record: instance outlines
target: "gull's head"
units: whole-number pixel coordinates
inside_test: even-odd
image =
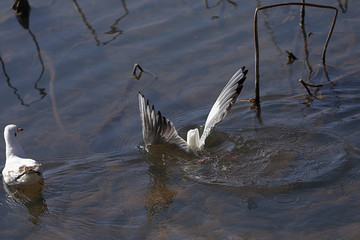
[[[18,127],[14,124],[9,124],[11,125],[7,125],[4,129],[4,134],[5,138],[7,136],[14,136],[16,137],[19,132],[23,131],[23,129]]]
[[[187,132],[187,142],[190,147],[193,151],[199,150],[200,146],[199,139],[199,131],[196,127],[195,129],[192,129]]]

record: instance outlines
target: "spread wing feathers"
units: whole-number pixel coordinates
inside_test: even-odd
[[[146,146],[151,145],[162,144],[166,144],[175,145],[181,149],[187,152],[192,152],[185,140],[179,136],[172,122],[163,116],[159,110],[156,115],[154,106],[150,107],[149,100],[145,101],[144,95],[139,92],[139,106],[143,137]]]
[[[243,87],[243,84],[246,78],[247,70],[243,67],[237,71],[232,77],[223,89],[218,97],[211,110],[207,118],[204,129],[203,133],[200,139],[200,149],[204,146],[206,138],[210,133],[213,127],[217,124],[223,120],[234,104]]]

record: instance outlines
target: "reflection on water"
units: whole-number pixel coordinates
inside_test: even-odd
[[[342,0],[338,0],[338,4],[340,8],[342,11],[342,13],[346,13],[348,8],[348,0],[344,0],[344,4],[343,6]]]
[[[170,207],[172,206],[173,200],[176,195],[176,191],[170,189],[171,186],[168,185],[168,181],[169,177],[167,171],[167,166],[162,166],[150,165],[149,168],[149,174],[150,178],[149,183],[150,184],[147,192],[145,195],[146,200],[145,203],[145,207],[147,214],[149,223],[151,222],[153,217],[160,215]]]
[[[3,182],[3,187],[7,194],[7,202],[11,208],[16,209],[20,207],[25,207],[30,215],[29,220],[35,225],[42,223],[41,216],[48,211],[46,202],[42,195],[43,195],[43,182],[30,186],[25,187],[15,186],[9,186]]]
[[[37,40],[35,36],[29,27],[30,6],[27,0],[15,0],[13,7],[13,9],[18,20],[20,25],[25,29],[26,29],[33,40],[34,44],[35,44],[38,57],[40,63],[41,69],[40,75],[34,83],[34,88],[39,91],[40,98],[29,103],[26,103],[16,87],[11,84],[11,79],[6,70],[5,64],[0,52],[0,60],[4,76],[5,76],[7,83],[10,88],[14,90],[13,92],[16,96],[22,105],[27,106],[27,107],[37,102],[42,100],[46,95],[45,88],[40,88],[38,85],[44,73],[45,69],[44,63],[42,58],[41,53],[40,47]]]
[[[207,9],[212,8],[219,6],[223,1],[224,3],[224,0],[219,0],[213,5],[211,7],[208,0],[204,0],[205,6]],[[225,2],[225,3],[227,2],[228,3],[234,7],[236,8],[238,5],[235,1],[227,0]]]
[[[20,24],[25,29],[29,29],[29,23],[30,9],[31,9],[29,4],[27,0],[15,0],[13,5],[12,8],[14,11]]]
[[[224,15],[224,9],[226,6],[226,4],[228,4],[235,9],[237,9],[238,5],[239,4],[235,1],[229,0],[219,0],[213,3],[209,3],[209,0],[204,0],[205,8],[208,9],[216,8],[220,6],[222,6],[221,7],[218,14],[212,16],[211,19],[217,19],[221,16],[222,17],[227,17],[225,16]]]
[[[153,218],[164,213],[172,206],[174,199],[179,191],[181,190],[178,185],[173,183],[173,177],[179,180],[181,179],[177,174],[181,174],[178,163],[189,161],[193,157],[175,148],[175,149],[170,146],[160,146],[153,145],[150,149],[150,155],[147,156],[145,160],[149,166],[148,168],[149,180],[149,187],[147,192],[145,195],[146,200],[145,203],[145,208],[147,213],[148,221],[151,222]]]
[[[93,36],[97,46],[102,46],[107,44],[115,40],[116,40],[117,37],[123,33],[123,30],[120,30],[117,26],[121,20],[125,18],[129,13],[128,9],[127,8],[125,0],[121,0],[122,7],[124,11],[124,14],[117,18],[111,26],[110,24],[110,30],[103,33],[108,35],[112,35],[114,36],[110,39],[105,41],[101,41],[96,31],[88,21],[85,14],[80,6],[76,0],[73,0],[73,3],[76,9],[80,15],[82,19],[83,22]],[[100,5],[103,2],[99,2]]]
[[[332,3],[346,11],[340,14],[328,51],[326,69],[321,63],[321,53],[331,20],[331,11],[322,11],[306,8],[302,18],[299,13],[300,7],[279,8],[264,12],[259,23],[261,34],[261,70],[265,80],[261,85],[262,99],[261,106],[240,100],[233,107],[230,115],[218,126],[207,140],[203,159],[193,158],[162,146],[155,146],[149,154],[143,148],[137,98],[138,91],[146,87],[150,99],[156,99],[178,128],[179,134],[185,136],[189,127],[201,127],[215,96],[223,85],[222,80],[240,65],[253,69],[253,10],[266,1],[142,1],[40,1],[31,1],[31,20],[27,31],[21,26],[6,1],[0,1],[0,60],[2,67],[0,94],[1,123],[17,121],[26,128],[35,129],[26,138],[26,151],[44,164],[46,189],[27,192],[6,188],[0,199],[0,213],[6,221],[0,222],[0,237],[11,239],[81,239],[85,238],[134,239],[309,239],[337,238],[358,239],[358,223],[360,219],[357,209],[360,202],[359,125],[359,47],[358,14],[359,2],[336,1]],[[34,88],[34,80],[27,85],[27,79],[38,79],[38,72],[29,72],[32,60],[39,72],[42,60],[45,67],[41,82],[50,97],[24,107]],[[312,96],[308,96],[297,80],[301,77],[309,83],[324,86],[312,89]],[[253,95],[253,83],[248,80],[239,99],[250,99]],[[140,62],[144,72],[138,82],[130,73],[135,62]],[[286,64],[285,50],[291,51],[299,59],[290,65]],[[0,155],[5,155],[4,143],[0,142]],[[16,63],[22,64],[24,73],[19,73]],[[29,47],[22,42],[31,36]]]

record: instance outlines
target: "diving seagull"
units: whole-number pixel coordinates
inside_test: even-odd
[[[189,130],[187,133],[187,141],[180,137],[173,124],[170,120],[163,116],[160,111],[156,112],[154,106],[150,107],[149,100],[146,101],[144,96],[140,91],[138,96],[139,100],[139,107],[142,126],[142,132],[146,150],[148,150],[148,146],[163,144],[173,145],[189,153],[196,154],[201,151],[204,147],[206,139],[214,127],[225,118],[234,104],[243,87],[243,84],[246,78],[247,70],[242,66],[231,78],[221,92],[211,109],[206,121],[201,138],[199,136],[199,131],[197,128]]]
[[[29,158],[25,158],[24,152],[21,146],[17,140],[17,135],[24,130],[13,124],[5,126],[4,132],[4,136],[6,147],[6,161],[5,166],[2,172],[4,182],[9,185],[20,185],[24,186],[28,185],[32,185],[40,181],[43,177],[43,172],[40,164],[34,160]]]

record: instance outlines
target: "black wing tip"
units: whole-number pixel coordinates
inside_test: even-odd
[[[150,109],[150,103],[149,99],[145,99],[145,97],[139,90],[139,94],[144,100],[146,107],[149,107]],[[154,110],[154,105],[152,105],[151,109]]]
[[[236,93],[238,93],[239,94],[242,89],[243,84],[246,79],[246,76],[248,72],[248,69],[244,68],[246,67],[244,66],[241,68],[243,76],[237,81],[238,87],[236,89]]]
[[[143,99],[145,103],[145,106],[144,107],[152,110],[150,111],[152,112],[156,112],[155,106],[150,104],[150,103],[149,99],[145,99],[145,97],[139,90],[139,94]]]
[[[236,99],[239,95],[243,87],[243,83],[245,82],[247,76],[246,76],[248,72],[248,68],[247,70],[245,66],[243,66],[241,67],[242,75],[238,80],[236,83],[237,85],[234,95],[232,97],[235,101]]]
[[[248,68],[247,70],[245,66],[242,66],[241,69],[243,74],[246,76],[248,72]]]

